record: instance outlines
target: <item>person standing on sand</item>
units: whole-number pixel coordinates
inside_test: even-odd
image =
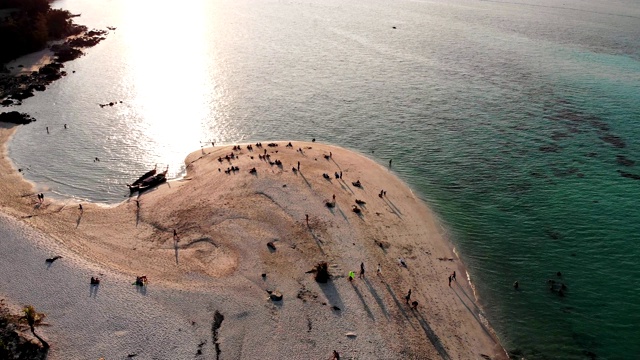
[[[300,168],[300,161],[298,161],[297,164],[297,169],[299,172]]]
[[[389,162],[389,166],[391,169],[392,163],[392,159],[390,159]]]
[[[79,208],[80,212],[83,212],[83,208],[82,204],[79,204]]]
[[[306,218],[306,223],[308,227],[309,225],[309,215],[307,214],[305,214]]]
[[[365,271],[364,264],[365,263],[361,262],[360,269],[359,278],[364,278],[365,275]]]
[[[340,171],[339,175],[339,179],[342,179],[342,171]]]
[[[340,360],[340,356],[339,353],[335,350],[334,349],[333,354],[332,360]]]
[[[350,270],[348,278],[350,282],[354,280],[355,278],[355,272],[351,271]]]
[[[451,287],[452,275],[450,275],[448,279],[449,281],[449,287]]]
[[[456,273],[457,272],[453,271],[452,276],[452,280],[457,282],[456,277]]]
[[[49,133],[49,129],[50,128],[46,127],[46,131],[48,135],[50,132]]]
[[[411,296],[412,291],[410,288],[409,290],[406,296],[405,295],[406,304],[410,304],[409,303]]]
[[[377,274],[380,275],[381,275],[381,266],[382,265],[378,264],[377,269]]]

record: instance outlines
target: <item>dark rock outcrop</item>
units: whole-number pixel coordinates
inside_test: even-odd
[[[11,111],[13,112],[8,112],[0,113],[0,122],[4,122],[16,124],[27,124],[32,122],[36,120],[29,115],[25,113],[20,113],[16,111]]]

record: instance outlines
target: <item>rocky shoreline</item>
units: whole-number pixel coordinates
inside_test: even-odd
[[[83,49],[94,46],[106,38],[108,31],[95,29],[88,32],[86,26],[76,26],[75,35],[68,38],[64,43],[51,45],[50,48],[54,55],[53,61],[28,75],[20,75],[16,76],[6,74],[0,75],[0,105],[5,107],[21,105],[22,101],[27,98],[34,96],[34,91],[44,91],[49,84],[67,75],[67,72],[63,70],[65,62],[73,60],[84,55]]]

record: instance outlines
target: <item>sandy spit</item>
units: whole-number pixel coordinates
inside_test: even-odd
[[[476,302],[463,265],[454,252],[434,214],[391,170],[360,154],[338,147],[319,143],[278,141],[272,148],[265,141],[262,148],[224,146],[200,149],[186,156],[187,174],[183,179],[170,182],[109,208],[83,202],[83,211],[71,200],[38,202],[34,185],[25,181],[6,155],[6,144],[16,127],[0,126],[0,210],[8,215],[0,219],[6,233],[2,241],[0,294],[15,302],[28,302],[51,315],[43,334],[53,341],[52,359],[121,358],[135,352],[139,359],[165,358],[276,359],[329,359],[334,349],[345,359],[450,359],[507,358]],[[326,284],[318,284],[309,272],[319,261],[328,261],[332,279]],[[97,297],[90,296],[88,277],[99,272],[104,278]],[[145,295],[130,284],[140,274],[150,278]],[[50,267],[45,266],[45,257],[58,254],[64,257]],[[93,343],[80,335],[83,330],[101,334]],[[282,292],[283,301],[270,301],[267,290]],[[42,286],[38,291],[16,279],[23,277]],[[410,288],[416,310],[406,303],[405,296]],[[352,211],[356,199],[364,201],[359,214]],[[455,270],[458,279],[449,286],[448,277]],[[352,283],[346,278],[350,270],[357,274]],[[95,316],[100,326],[86,327]],[[366,272],[359,278],[361,262]],[[224,172],[234,166],[240,170]],[[359,179],[361,187],[352,185]]]

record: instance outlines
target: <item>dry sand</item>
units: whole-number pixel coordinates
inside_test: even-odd
[[[168,311],[190,321],[196,316],[199,337],[210,330],[215,310],[224,315],[218,338],[221,359],[328,359],[335,348],[344,359],[450,359],[507,358],[476,303],[463,264],[459,261],[433,213],[390,170],[355,152],[326,144],[293,142],[293,149],[280,140],[277,147],[245,148],[234,152],[231,146],[208,148],[191,153],[186,157],[187,173],[183,179],[171,181],[111,208],[84,203],[82,212],[73,200],[37,202],[33,185],[23,180],[3,151],[0,161],[0,209],[48,235],[60,246],[95,265],[128,276],[146,274],[151,280],[150,288],[163,289]],[[328,261],[333,280],[319,285],[308,272],[319,261]],[[361,261],[367,270],[364,279],[347,280],[348,271],[359,272]],[[0,127],[0,144],[5,146],[15,127]],[[405,304],[404,297],[409,289],[419,305],[415,311]],[[215,348],[211,337],[203,348],[205,358],[212,358]],[[267,290],[277,290],[283,294],[283,301],[269,301]],[[351,211],[356,198],[366,202],[359,215]],[[271,161],[282,160],[282,167],[258,158],[266,148]],[[448,277],[455,270],[458,278],[449,288]],[[336,194],[335,208],[324,206]],[[225,170],[233,165],[241,169],[226,175]],[[152,358],[143,348],[139,350],[141,358]],[[398,258],[404,258],[408,267],[399,266]],[[236,158],[228,161],[223,157],[233,152]],[[334,172],[342,172],[343,179],[335,179]],[[351,185],[357,179],[363,184],[361,188]],[[382,274],[376,274],[376,265],[381,264]],[[176,294],[189,300],[176,302]],[[383,189],[388,193],[382,198],[377,195]],[[180,241],[172,239],[175,228]],[[292,171],[300,161],[300,171]],[[274,251],[266,243],[273,242]]]

